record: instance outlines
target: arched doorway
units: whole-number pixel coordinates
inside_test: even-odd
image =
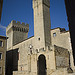
[[[38,71],[38,75],[46,75],[46,59],[44,55],[43,54],[38,57],[37,65]]]

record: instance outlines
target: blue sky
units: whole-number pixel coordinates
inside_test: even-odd
[[[27,23],[29,24],[29,32],[28,37],[30,37],[34,35],[34,22],[33,18],[34,20],[32,5],[32,0],[4,0],[3,2],[3,6],[2,15],[0,27],[0,35],[4,35],[5,37],[6,33],[6,28],[11,21],[14,20]],[[50,0],[50,11],[51,25],[51,29],[58,27],[65,28],[66,28],[67,31],[68,29],[68,23],[66,13],[65,5],[64,0]]]

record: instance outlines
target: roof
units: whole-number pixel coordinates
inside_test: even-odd
[[[60,29],[60,32],[69,32],[69,30],[66,31],[65,28],[64,28],[56,27],[58,28],[54,28],[50,30]]]
[[[51,29],[51,30],[60,29],[60,27],[55,28]]]
[[[7,39],[9,38],[5,36],[1,36],[0,34],[0,38]]]

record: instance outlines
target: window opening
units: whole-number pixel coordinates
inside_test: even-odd
[[[0,74],[2,74],[2,67],[0,67]]]
[[[0,59],[2,59],[2,53],[0,53]]]
[[[53,33],[53,37],[56,37],[56,33]]]
[[[0,47],[3,47],[3,43],[4,42],[0,41]]]

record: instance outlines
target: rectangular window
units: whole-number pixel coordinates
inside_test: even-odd
[[[56,37],[56,33],[53,33],[53,37]]]
[[[2,67],[0,67],[0,75],[2,74]]]
[[[2,53],[0,53],[0,59],[2,59]]]
[[[3,43],[4,42],[0,41],[0,47],[3,47]]]

